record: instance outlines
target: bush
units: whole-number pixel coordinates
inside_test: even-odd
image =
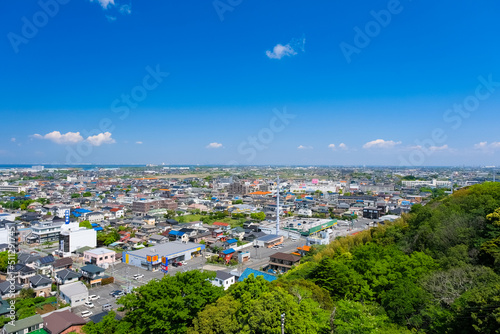
[[[103,278],[101,281],[101,285],[104,285],[102,286],[109,284],[114,283],[114,277],[106,277],[108,278]]]

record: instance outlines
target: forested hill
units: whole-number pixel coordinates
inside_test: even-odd
[[[322,248],[314,248],[313,253],[303,259],[299,266],[272,283],[253,277],[235,285],[225,292],[206,283],[209,274],[196,271],[178,274],[139,288],[136,294],[121,298],[128,315],[119,322],[108,317],[104,323],[85,326],[88,333],[281,333],[281,314],[285,312],[285,333],[500,333],[500,183],[486,183],[459,190],[449,197],[437,199],[425,206],[415,205],[410,213],[392,224],[371,229],[350,237],[340,238]]]

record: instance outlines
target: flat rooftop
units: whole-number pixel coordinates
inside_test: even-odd
[[[85,251],[85,253],[89,253],[93,255],[102,255],[107,254],[113,252],[114,254],[114,251],[106,248],[101,247],[103,248],[98,248]]]
[[[169,257],[174,255],[180,253],[186,252],[192,250],[192,251],[203,250],[206,246],[201,244],[191,242],[185,243],[178,241],[174,241],[172,242],[168,242],[164,244],[157,244],[152,247],[148,247],[133,251],[127,252],[129,254],[145,258],[148,256],[156,255]]]

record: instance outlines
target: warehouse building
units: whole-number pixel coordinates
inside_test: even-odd
[[[201,251],[205,249],[205,245],[196,243],[175,241],[173,242],[169,242],[162,244],[157,244],[153,247],[148,247],[133,251],[128,251],[123,253],[123,262],[148,270],[155,271],[161,269],[162,262],[162,258],[166,259],[165,263],[171,264],[177,262],[191,259],[193,257],[201,255]]]

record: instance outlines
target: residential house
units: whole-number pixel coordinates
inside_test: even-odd
[[[148,240],[148,243],[153,244],[159,244],[163,243],[168,242],[168,237],[161,235],[151,235]]]
[[[220,270],[216,272],[216,276],[212,283],[215,286],[223,287],[225,291],[226,290],[233,284],[236,282],[235,276],[229,273]]]
[[[46,276],[40,275],[39,274],[29,278],[30,283],[30,287],[35,291],[36,297],[46,297],[50,296],[51,291],[52,279]]]
[[[70,312],[69,310],[64,310],[66,311],[54,312],[47,316],[43,318],[44,324],[44,329],[50,334],[61,334],[78,333],[82,333],[82,328],[86,323],[85,319],[75,314]]]
[[[100,284],[100,283],[102,279],[101,275],[105,272],[105,269],[95,265],[91,264],[81,267],[81,272],[83,277],[91,286],[95,284]]]
[[[9,322],[4,327],[1,332],[1,334],[20,334],[31,333],[40,330],[44,329],[44,321],[39,313],[34,315],[20,320],[18,320],[13,322],[13,324]],[[37,333],[43,333],[41,330]]]
[[[231,248],[224,250],[219,253],[219,257],[224,259],[226,262],[227,264],[230,261],[235,253],[235,250]]]
[[[0,292],[1,296],[7,296],[9,299],[12,295],[17,296],[19,293],[23,288],[23,286],[15,282],[12,285],[10,281],[4,281],[0,283]]]
[[[214,222],[212,225],[217,227],[224,231],[228,231],[230,228],[230,224],[228,223],[218,222]]]
[[[245,230],[242,227],[238,226],[237,226],[230,231],[230,235],[234,238],[239,240],[243,240],[245,234]]]
[[[199,243],[203,240],[204,241],[206,241],[209,237],[210,239],[212,234],[209,232],[205,232],[197,234],[194,236],[189,238],[190,243],[191,242]]]
[[[276,272],[285,273],[292,268],[292,266],[299,263],[301,258],[301,257],[296,255],[283,253],[282,252],[278,252],[270,256],[269,265],[270,269],[276,271]]]
[[[56,282],[61,285],[73,283],[78,281],[81,276],[82,278],[82,274],[69,269],[63,269],[57,272],[56,271],[55,278]]]
[[[194,237],[198,232],[198,230],[196,229],[187,228],[183,228],[179,230],[179,231],[184,233],[187,234],[188,239],[190,237]]]
[[[73,262],[72,258],[68,257],[66,257],[64,258],[57,259],[53,262],[52,267],[54,272],[65,269],[71,269],[73,264]]]
[[[33,265],[38,274],[45,275],[50,275],[53,269],[53,264],[55,260],[53,255],[48,255],[48,256],[42,257],[36,260]]]
[[[36,275],[36,271],[33,269],[25,265],[19,263],[14,266],[14,267],[11,271],[11,275],[16,278],[19,283],[27,287],[29,286],[29,278],[30,278]]]
[[[180,231],[172,230],[171,230],[168,235],[170,241],[174,241],[179,240],[177,241],[187,242],[189,239],[188,235],[185,233]]]
[[[226,249],[233,248],[231,247],[236,247],[237,245],[238,240],[234,239],[230,239],[223,242],[223,247]]]

